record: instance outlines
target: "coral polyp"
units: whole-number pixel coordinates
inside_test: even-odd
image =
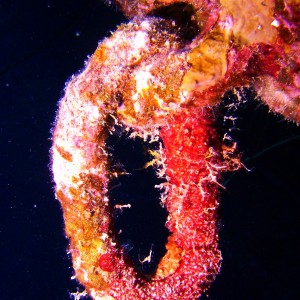
[[[116,1],[128,17],[135,17],[127,24],[121,25],[112,36],[101,42],[81,73],[71,79],[60,102],[53,136],[52,167],[56,188],[56,195],[63,207],[66,233],[69,240],[75,275],[94,299],[196,299],[208,288],[220,270],[221,256],[218,246],[217,212],[222,172],[238,170],[241,166],[235,143],[225,145],[216,117],[220,112],[218,106],[225,92],[236,87],[246,86],[255,89],[258,95],[274,112],[283,114],[289,120],[300,122],[300,65],[299,0],[278,1],[235,1],[225,0],[209,2],[196,0],[184,1],[147,1]],[[129,175],[125,169],[113,170],[107,142],[109,136],[119,128],[129,133],[128,140],[137,138],[160,146],[151,151],[151,158],[144,167],[154,166],[158,177],[164,180],[154,187],[159,191],[161,204],[169,211],[166,226],[170,233],[166,246],[166,251],[152,276],[143,276],[129,261],[128,255],[118,240],[118,233],[114,228],[109,190],[111,179]],[[117,209],[132,209],[130,204],[116,204]]]

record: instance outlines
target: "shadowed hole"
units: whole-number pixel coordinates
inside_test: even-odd
[[[161,7],[153,11],[150,15],[153,16],[160,17],[166,20],[170,20],[175,22],[178,31],[175,33],[179,36],[184,40],[190,41],[197,36],[200,31],[199,25],[197,23],[195,16],[195,11],[192,5],[183,2],[179,2],[171,5]]]
[[[120,127],[116,127],[114,133],[109,135],[106,142],[109,159],[110,171],[114,174],[119,173],[117,177],[112,175],[108,186],[109,190],[108,195],[113,216],[113,225],[117,241],[127,255],[129,259],[139,273],[147,277],[151,276],[155,271],[160,260],[164,255],[166,251],[165,246],[169,232],[165,227],[167,212],[160,204],[160,197],[161,191],[154,187],[166,180],[157,177],[155,167],[152,166],[145,168],[146,163],[150,162],[153,158],[149,151],[158,149],[160,142],[155,142],[149,143],[140,138],[129,138],[130,133],[126,132]]]

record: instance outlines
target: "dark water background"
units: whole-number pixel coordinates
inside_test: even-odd
[[[70,279],[73,273],[70,259],[66,253],[68,243],[64,236],[62,212],[58,202],[54,199],[53,184],[49,167],[50,130],[55,117],[58,99],[62,96],[65,81],[81,69],[85,60],[94,52],[99,41],[125,19],[113,7],[109,8],[100,1],[0,1],[0,178],[0,300],[32,300],[49,299],[66,300],[70,298],[69,293],[82,289],[76,281]],[[264,299],[299,299],[299,210],[300,128],[291,123],[287,123],[280,117],[269,114],[267,108],[253,101],[237,114],[239,118],[239,132],[235,134],[239,140],[239,147],[244,153],[244,162],[251,172],[243,170],[234,175],[229,174],[225,176],[226,190],[222,194],[220,209],[220,246],[224,258],[222,270],[209,291],[201,299],[221,300]]]

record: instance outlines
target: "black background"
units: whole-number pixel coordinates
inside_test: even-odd
[[[0,206],[1,225],[0,230],[0,300],[70,299],[69,293],[81,289],[77,282],[69,278],[73,275],[70,259],[66,253],[67,241],[64,236],[62,212],[58,202],[54,199],[53,186],[49,164],[50,132],[57,108],[57,102],[63,94],[64,85],[68,78],[83,68],[84,62],[96,49],[98,41],[109,35],[109,31],[125,20],[116,8],[106,6],[100,1],[0,1],[0,114],[0,163]],[[220,208],[220,246],[224,259],[221,273],[203,299],[221,300],[256,299],[298,299],[299,267],[299,169],[300,129],[294,124],[285,122],[282,118],[268,113],[268,108],[252,101],[239,115],[239,148],[244,154],[244,162],[251,172],[242,170],[235,174],[228,174],[225,178],[226,191],[223,191]]]

